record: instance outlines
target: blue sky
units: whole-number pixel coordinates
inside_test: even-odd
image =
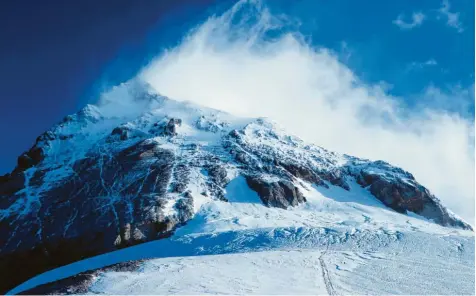
[[[94,102],[98,92],[131,77],[153,57],[165,49],[177,45],[188,30],[203,21],[212,13],[221,13],[232,5],[235,1],[143,1],[139,4],[132,1],[83,1],[67,4],[57,0],[45,2],[33,1],[5,1],[0,4],[0,95],[2,102],[0,121],[3,143],[0,148],[0,173],[5,173],[14,167],[17,156],[32,145],[36,137],[67,114],[74,112],[88,102]],[[382,83],[388,87],[388,93],[397,96],[407,105],[431,104],[438,108],[456,111],[470,119],[474,113],[474,97],[468,94],[474,91],[474,0],[434,1],[350,1],[274,0],[265,2],[274,14],[283,14],[301,22],[295,28],[304,35],[313,46],[330,49],[365,83]]]
[[[464,0],[450,2],[449,12],[459,15],[456,23],[448,24],[448,17],[442,9],[444,2],[432,0],[428,1],[309,1],[304,0],[295,2],[281,1],[286,4],[276,9],[299,18],[302,22],[301,31],[310,36],[312,43],[333,49],[342,54],[342,58],[364,81],[375,82],[383,81],[392,85],[390,93],[401,96],[406,96],[421,92],[431,84],[447,90],[460,86],[464,88],[474,85],[474,1]],[[413,22],[412,16],[417,13],[423,15],[423,20],[410,28]],[[399,18],[406,24],[398,25]],[[408,104],[416,103],[409,98]],[[473,111],[474,104],[468,109]]]

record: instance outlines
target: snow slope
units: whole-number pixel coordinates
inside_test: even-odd
[[[15,293],[86,271],[98,269],[87,282],[81,293],[128,294],[365,294],[469,294],[474,293],[474,237],[471,231],[453,229],[436,225],[417,216],[409,217],[387,209],[367,193],[348,191],[336,186],[320,190],[310,186],[306,189],[307,203],[291,209],[266,208],[239,176],[235,182],[231,181],[226,191],[230,202],[210,201],[203,204],[199,212],[186,226],[179,228],[172,238],[143,244],[78,262],[43,274],[23,284],[10,293]],[[101,271],[102,267],[122,262],[149,259],[140,263],[133,271]],[[54,287],[47,291],[55,291]]]
[[[198,256],[154,259],[140,266],[139,270],[132,272],[109,272],[99,273],[92,282],[89,288],[88,294],[256,294],[317,294],[321,295],[372,294],[403,294],[407,295],[426,294],[474,294],[473,266],[467,266],[465,261],[459,262],[448,262],[447,258],[440,258],[412,256],[382,252],[327,251],[301,249],[205,256]]]

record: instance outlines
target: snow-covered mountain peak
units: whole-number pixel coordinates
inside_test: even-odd
[[[39,137],[32,148],[20,156],[15,171],[0,178],[0,229],[3,233],[0,253],[5,263],[1,273],[16,269],[17,278],[4,287],[10,287],[40,272],[84,258],[172,235],[186,235],[290,227],[305,227],[329,229],[346,237],[369,232],[381,233],[385,236],[396,233],[420,231],[439,235],[450,232],[472,235],[470,226],[447,210],[436,197],[410,174],[383,161],[372,161],[329,151],[291,135],[271,119],[259,118],[242,118],[191,103],[176,101],[154,93],[145,85],[134,80],[121,85],[104,94],[97,105],[88,105],[75,114],[69,116]],[[19,262],[28,257],[32,264],[25,273]]]

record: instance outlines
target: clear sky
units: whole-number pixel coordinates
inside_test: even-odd
[[[153,85],[160,92],[173,98],[189,100],[242,115],[268,116],[280,122],[295,134],[329,149],[372,159],[383,159],[410,171],[448,205],[474,225],[474,8],[474,0],[371,0],[365,1],[343,0],[250,0],[234,6],[237,1],[190,0],[87,1],[1,1],[0,6],[0,124],[2,139],[0,147],[0,174],[13,170],[17,156],[30,147],[38,135],[65,116],[90,103],[96,102],[99,93],[111,86],[139,75]]]

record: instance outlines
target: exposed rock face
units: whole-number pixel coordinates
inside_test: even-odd
[[[115,135],[119,136],[120,140],[126,140],[130,138],[130,131],[127,127],[123,126],[114,128],[111,134],[113,136]]]
[[[115,249],[166,236],[177,226],[190,219],[193,214],[193,197],[189,194],[182,194],[172,199],[167,194],[169,183],[172,176],[175,159],[174,153],[160,148],[155,144],[142,141],[115,154],[100,150],[92,152],[85,158],[77,161],[73,167],[74,174],[56,186],[41,193],[41,200],[31,205],[38,208],[36,212],[23,217],[19,215],[11,219],[0,221],[2,253],[0,258],[2,278],[11,278],[16,275],[33,275],[42,271],[47,267],[53,267]],[[179,215],[167,216],[163,211],[164,206],[170,202],[174,203]],[[36,171],[29,181],[42,184],[44,172]],[[3,191],[12,192],[17,182],[13,180],[1,187]],[[17,194],[16,198],[31,198],[31,191]],[[180,168],[176,168],[175,174],[179,174]]]
[[[165,118],[163,119],[153,124],[153,125],[149,131],[149,133],[154,134],[160,136],[176,136],[177,134],[177,129],[181,126],[182,122],[182,120],[178,118]]]
[[[23,171],[27,169],[40,163],[44,159],[45,155],[44,149],[49,146],[51,141],[55,140],[57,138],[55,134],[51,131],[47,131],[41,135],[37,138],[34,146],[29,150],[18,157],[16,171]]]
[[[360,171],[353,170],[357,182],[364,187],[368,187],[370,192],[387,206],[401,213],[413,212],[434,221],[439,224],[461,228],[465,228],[472,229],[469,225],[458,219],[455,219],[441,204],[435,196],[430,193],[428,189],[417,183],[412,175],[402,170],[392,167],[386,163],[381,161],[373,162],[373,167],[382,167],[397,174],[381,174],[377,173],[368,165],[362,167]],[[405,179],[396,177],[403,175]]]
[[[0,177],[0,205],[2,209],[7,208],[14,202],[16,198],[15,193],[19,191],[24,188],[25,180],[25,174],[21,171],[17,171],[10,174],[5,175]]]
[[[170,119],[166,126],[164,128],[164,134],[166,135],[173,136],[177,135],[177,127],[180,127],[182,122],[182,120],[180,119],[173,118],[171,119]]]
[[[373,162],[333,153],[319,147],[306,144],[299,139],[288,135],[266,120],[260,119],[247,123],[215,110],[201,109],[139,92],[140,98],[152,104],[141,114],[127,117],[107,116],[97,106],[88,106],[76,114],[69,116],[38,138],[34,146],[19,158],[18,165],[13,172],[0,178],[0,291],[5,292],[29,278],[50,269],[102,253],[171,235],[175,229],[190,220],[198,209],[197,199],[226,201],[225,188],[233,177],[245,176],[247,185],[258,194],[264,205],[286,209],[307,201],[296,185],[305,182],[324,187],[337,186],[349,191],[357,183],[366,188],[387,206],[401,213],[414,212],[442,225],[470,229],[469,225],[451,215],[428,190],[416,182],[411,174],[382,162]]]
[[[297,187],[294,186],[292,182],[286,181],[268,181],[261,179],[258,177],[252,177],[250,176],[245,179],[250,188],[257,192],[263,202],[266,206],[275,207],[286,209],[291,206],[297,206],[298,204],[306,201],[305,197],[302,194]]]
[[[220,200],[226,201],[224,189],[229,181],[226,170],[224,165],[218,161],[215,163],[211,163],[205,167],[206,173],[208,176],[207,188],[211,195],[215,197]]]

